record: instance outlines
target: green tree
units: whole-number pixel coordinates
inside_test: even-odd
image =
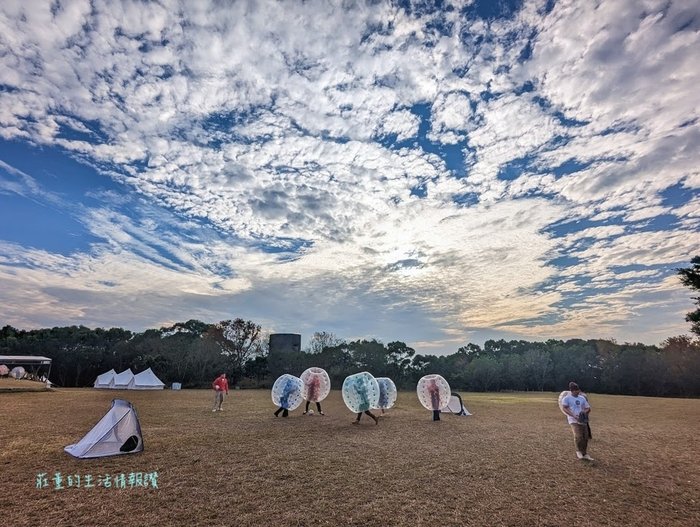
[[[348,348],[359,370],[369,371],[376,377],[386,376],[388,368],[388,355],[387,350],[383,344],[375,339],[368,341],[364,339],[348,343]]]
[[[700,291],[700,256],[694,256],[691,260],[692,267],[677,269],[682,284],[696,291]],[[700,297],[691,297],[699,307],[695,310],[686,314],[686,321],[691,322],[691,332],[700,335]]]
[[[397,385],[405,385],[410,374],[411,366],[411,360],[415,354],[415,350],[407,346],[404,342],[399,341],[389,342],[386,349],[387,353],[388,370],[387,374],[392,378]]]
[[[207,333],[207,337],[216,343],[219,347],[222,355],[227,358],[231,372],[233,384],[242,377],[246,361],[257,354],[261,354],[262,350],[260,337],[261,333],[261,326],[249,321],[238,318],[234,320],[222,321],[210,327]]]

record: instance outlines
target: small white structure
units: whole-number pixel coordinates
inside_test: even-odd
[[[109,371],[102,374],[98,376],[94,383],[94,388],[101,389],[108,389],[111,387],[110,385],[117,372],[113,369],[109,370]]]
[[[129,389],[134,377],[133,373],[130,368],[116,375],[115,375],[110,382],[109,388],[114,389]]]
[[[148,369],[134,375],[130,385],[128,389],[139,390],[162,390],[165,385],[154,373],[149,367]]]
[[[172,382],[171,389],[174,390],[181,390],[181,383]]]
[[[78,458],[93,458],[125,454],[141,452],[144,448],[140,424],[135,410],[132,404],[125,400],[115,399],[109,411],[79,442],[65,447],[64,450],[71,455]]]

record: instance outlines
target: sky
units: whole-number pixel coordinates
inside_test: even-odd
[[[402,340],[424,354],[446,354],[487,339],[607,338],[652,344],[690,331],[684,315],[694,308],[691,291],[681,285],[675,272],[700,251],[700,3],[667,0],[373,1],[62,1],[4,0],[0,5],[0,324],[26,329],[57,326],[120,327],[140,331],[191,319],[213,322],[240,317],[253,320],[271,332],[301,333],[303,343],[316,331],[329,331],[344,339]]]

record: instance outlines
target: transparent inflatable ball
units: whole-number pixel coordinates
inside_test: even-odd
[[[277,406],[289,410],[294,410],[303,402],[302,392],[303,384],[300,378],[285,373],[276,380],[272,388],[272,401]]]
[[[354,413],[358,413],[370,410],[372,408],[376,408],[379,401],[380,391],[377,381],[369,372],[361,372],[347,377],[344,381],[342,388],[342,397],[347,407]]]
[[[432,411],[439,410],[448,405],[451,397],[451,390],[449,384],[441,375],[434,374],[424,376],[420,379],[417,385],[417,394],[420,402],[425,408]]]
[[[310,367],[301,374],[300,378],[303,384],[302,391],[302,397],[306,400],[312,402],[320,402],[326,398],[330,392],[331,387],[331,383],[329,375],[324,369],[317,367]]]

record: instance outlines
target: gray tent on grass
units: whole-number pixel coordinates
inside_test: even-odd
[[[137,414],[132,404],[126,400],[115,399],[106,415],[77,443],[65,447],[64,450],[71,455],[78,458],[94,458],[141,452],[144,448],[143,439]]]

